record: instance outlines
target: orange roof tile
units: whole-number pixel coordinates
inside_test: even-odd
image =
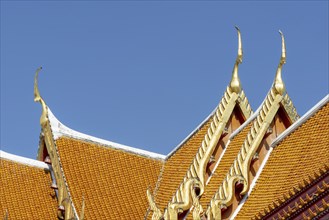
[[[63,136],[56,140],[56,145],[58,149],[62,166],[72,198],[73,202],[78,213],[81,213],[82,201],[83,196],[85,201],[85,217],[89,219],[103,219],[107,218],[116,219],[142,219],[146,212],[148,205],[146,194],[146,189],[150,186],[154,188],[163,161],[154,159],[112,148],[89,142],[74,139]]]
[[[302,216],[306,216],[315,215],[321,215],[329,206],[329,171],[320,170],[314,173],[318,178],[314,180],[305,181],[305,183],[299,185],[299,188],[295,188],[284,197],[285,198],[284,202],[283,200],[275,201],[276,207],[270,210],[267,210],[267,214],[264,216],[262,212],[255,218],[260,219],[266,219],[279,218],[279,216],[294,218],[300,219]],[[312,213],[308,212],[313,209]]]
[[[259,178],[249,197],[238,214],[236,219],[246,218],[250,219],[258,213],[264,211],[273,201],[284,200],[283,195],[288,193],[293,187],[296,187],[306,179],[313,175],[319,168],[328,169],[329,163],[329,152],[328,148],[329,138],[329,105],[328,103],[315,114],[311,117],[298,128],[284,139],[280,144],[275,147]]]
[[[187,140],[165,163],[163,172],[160,178],[159,187],[155,194],[155,201],[157,204],[159,209],[162,210],[166,207],[167,203],[171,200],[171,198],[176,191],[179,185],[183,179],[185,175],[187,170],[191,164],[191,160],[192,161],[205,135],[210,124],[212,118],[210,117],[199,129],[196,133]]]
[[[0,218],[3,218],[8,212],[8,219],[57,219],[57,201],[54,190],[50,187],[52,182],[49,170],[45,170],[41,168],[26,165],[13,161],[0,158]]]

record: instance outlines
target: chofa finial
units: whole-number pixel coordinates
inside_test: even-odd
[[[44,126],[47,121],[47,106],[46,104],[40,95],[39,89],[38,86],[38,77],[40,70],[41,72],[42,67],[39,67],[36,71],[34,81],[34,101],[36,102],[40,102],[40,103],[42,107],[42,114],[40,118],[40,123],[42,127]]]
[[[286,50],[285,41],[283,33],[279,30],[280,36],[281,34],[282,42],[282,50],[280,62],[277,69],[274,85],[274,87],[279,94],[283,95],[285,91],[285,87],[284,82],[283,82],[281,73],[282,71],[282,67],[286,62]]]
[[[39,67],[36,71],[34,81],[34,101],[36,102],[40,102],[41,99],[42,101],[38,87],[38,77],[39,73],[42,69],[42,67]]]
[[[238,33],[238,53],[234,66],[232,74],[232,78],[230,84],[230,88],[231,88],[233,92],[239,93],[241,90],[241,85],[240,80],[238,74],[238,67],[241,62],[242,64],[243,53],[242,49],[242,45],[240,29],[236,26],[235,27]]]

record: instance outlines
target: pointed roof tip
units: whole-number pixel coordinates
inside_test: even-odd
[[[36,71],[34,81],[34,102],[39,102],[41,104],[42,108],[42,114],[40,118],[40,124],[43,128],[44,127],[46,122],[48,121],[47,116],[48,112],[47,110],[47,106],[45,102],[41,96],[39,91],[38,84],[38,79],[39,73],[42,69],[42,67],[39,67]]]
[[[279,33],[281,37],[282,43],[282,49],[281,60],[279,60],[285,63],[286,63],[286,52],[285,39],[282,31],[280,30],[279,29]]]
[[[238,51],[236,60],[234,66],[232,74],[231,82],[230,83],[230,87],[233,92],[240,93],[241,89],[241,85],[240,80],[238,74],[238,67],[240,63],[242,63],[243,54],[242,45],[241,34],[240,29],[236,26],[234,27],[236,28],[238,35]]]
[[[274,83],[274,87],[277,93],[281,95],[283,95],[285,92],[286,91],[284,83],[282,79],[282,75],[281,74],[283,65],[286,63],[286,50],[285,39],[283,34],[281,30],[279,30],[279,33],[281,37],[282,43],[282,49],[280,61],[278,66],[276,74]]]
[[[234,27],[236,28],[238,35],[238,55],[237,59],[239,59],[239,63],[242,63],[243,53],[242,46],[241,33],[240,29],[236,26]]]
[[[42,98],[41,99],[40,93],[38,87],[38,79],[39,73],[42,69],[42,67],[41,67],[37,68],[37,69],[35,73],[34,82],[34,100],[35,102],[39,102]]]

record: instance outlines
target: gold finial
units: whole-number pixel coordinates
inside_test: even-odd
[[[285,87],[284,83],[282,79],[281,73],[282,71],[282,67],[286,62],[286,50],[285,41],[283,33],[279,30],[280,36],[281,34],[282,42],[282,52],[280,62],[277,69],[274,85],[274,87],[279,94],[283,95],[285,91]]]
[[[235,27],[238,33],[238,53],[235,64],[234,65],[231,82],[230,81],[230,86],[233,92],[239,93],[241,90],[241,85],[240,80],[238,74],[238,65],[243,62],[242,61],[243,56],[242,45],[240,29],[236,26]]]
[[[40,95],[40,93],[38,87],[38,77],[40,70],[41,72],[42,67],[39,67],[36,71],[35,77],[34,80],[34,101],[36,102],[40,102],[40,103],[42,107],[42,114],[40,118],[40,123],[42,127],[44,126],[47,121],[47,106],[46,104]]]

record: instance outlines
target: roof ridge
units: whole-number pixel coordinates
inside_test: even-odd
[[[47,151],[50,157],[51,162],[51,166],[54,171],[54,175],[56,182],[58,186],[58,193],[56,194],[58,202],[58,209],[66,211],[64,212],[66,213],[60,212],[57,213],[59,218],[63,218],[67,219],[71,218],[75,218],[79,220],[79,216],[77,212],[74,204],[72,198],[69,188],[62,166],[58,150],[54,139],[54,135],[52,129],[49,118],[49,114],[50,110],[41,96],[39,91],[38,84],[38,77],[40,70],[41,72],[42,66],[36,70],[34,81],[34,101],[40,103],[42,108],[42,114],[41,112],[40,122],[42,134]]]
[[[50,170],[49,165],[44,162],[37,160],[25,157],[19,156],[14,154],[8,153],[4,151],[0,150],[0,158],[3,159],[11,161],[25,165],[42,169]]]
[[[181,146],[183,146],[193,135],[199,131],[202,126],[213,116],[216,111],[217,107],[217,105],[214,109],[202,122],[191,132],[174,148],[166,157],[166,159],[167,159],[172,156],[172,155],[176,153],[175,152],[179,150]]]
[[[66,126],[58,120],[48,107],[48,117],[51,126],[54,139],[55,140],[63,136],[66,136],[85,141],[89,141],[101,144],[111,148],[122,150],[131,153],[151,158],[163,160],[167,157],[164,155],[148,151],[132,147],[117,143],[85,134],[74,130]]]
[[[329,170],[328,163],[328,151],[326,150],[328,137],[326,130],[328,127],[328,117],[329,97],[328,95],[315,105],[296,122],[294,128],[289,127],[290,132],[284,132],[287,134],[280,137],[284,137],[281,142],[269,144],[269,150],[272,151],[270,158],[267,162],[260,176],[257,180],[257,185],[252,190],[251,194],[245,195],[248,199],[237,216],[237,218],[245,216],[245,218],[266,219],[273,219],[268,215],[272,215],[271,211],[281,206],[282,208],[282,202],[287,203],[284,209],[288,212],[286,208],[300,206],[293,203],[296,201],[294,197],[297,192],[296,190],[302,189],[311,182]],[[270,190],[264,197],[259,200],[260,196],[265,191]],[[284,212],[281,209],[280,214]],[[244,202],[239,202],[240,205]],[[276,204],[272,203],[274,200]],[[290,217],[295,218],[291,215]]]
[[[284,140],[285,136],[286,137],[293,132],[298,128],[306,121],[320,110],[323,106],[329,102],[329,94],[328,94],[323,98],[315,105],[310,109],[307,112],[288,128],[284,131],[272,142],[271,147],[276,147],[280,142]]]
[[[270,155],[274,148],[290,134],[296,130],[298,128],[306,121],[320,110],[325,104],[329,102],[329,94],[328,94],[323,98],[314,106],[301,117],[293,124],[279,135],[271,144],[270,147],[268,154],[265,157],[263,162],[259,168],[259,170],[253,180],[247,193],[243,198],[234,212],[232,216],[234,219],[250,195],[258,179],[268,160]]]

